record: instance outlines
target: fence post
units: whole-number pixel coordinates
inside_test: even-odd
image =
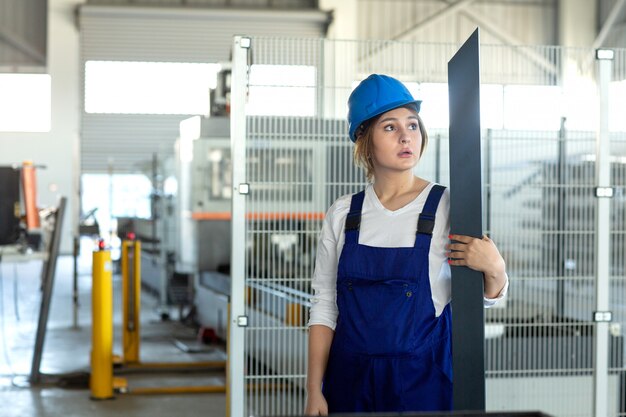
[[[596,280],[596,303],[593,318],[595,323],[594,340],[594,417],[608,417],[609,324],[611,320],[610,303],[610,232],[610,198],[612,194],[610,186],[610,146],[608,124],[608,104],[609,85],[612,69],[612,59],[603,59],[597,53],[598,63],[599,122],[596,140],[596,186],[595,190],[596,202],[595,252],[596,258],[595,276]]]
[[[244,37],[235,37],[233,48],[233,63],[231,79],[231,153],[233,174],[232,215],[231,227],[232,232],[231,255],[231,289],[230,318],[228,338],[228,354],[229,396],[228,400],[230,411],[229,417],[243,417],[246,407],[244,385],[244,368],[245,358],[244,353],[245,329],[247,322],[245,299],[246,255],[246,196],[248,192],[246,180],[246,126],[245,107],[247,86],[248,64],[248,56],[251,39]]]

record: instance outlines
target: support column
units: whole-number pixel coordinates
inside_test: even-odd
[[[327,37],[331,39],[358,39],[357,28],[358,9],[357,0],[319,0],[319,7],[321,10],[333,12],[333,18],[328,30]]]
[[[80,50],[79,33],[75,18],[75,10],[85,0],[50,0],[48,4],[48,71],[51,76],[51,130],[46,139],[49,144],[43,145],[52,147],[51,152],[42,151],[45,156],[35,162],[47,165],[48,169],[40,171],[40,200],[47,193],[54,194],[48,198],[56,200],[61,195],[68,196],[68,221],[62,230],[61,253],[66,254],[72,253],[73,237],[78,235],[78,225],[80,209],[79,193],[80,181],[80,117],[82,109],[82,101],[80,97],[80,85],[81,81],[79,59]],[[72,163],[66,163],[68,154],[72,156]],[[40,148],[36,144],[30,143],[31,149]],[[48,181],[43,180],[47,175]]]
[[[329,27],[327,36],[329,40],[323,41],[323,75],[319,81],[321,85],[335,87],[323,89],[321,100],[323,104],[320,115],[327,118],[345,119],[347,112],[347,100],[351,90],[342,88],[347,87],[358,78],[354,68],[358,58],[357,42],[344,42],[340,40],[350,40],[358,38],[357,28],[358,10],[357,0],[320,0],[319,8],[326,11],[332,10],[332,22]]]
[[[597,0],[560,0],[558,7],[558,41],[559,45],[573,47],[588,47],[592,45],[596,37],[597,31]]]
[[[596,88],[593,76],[593,65],[585,64],[587,57],[587,51],[573,48],[590,48],[597,36],[597,0],[561,0],[559,4],[558,17],[558,43],[566,48],[562,49],[560,83],[563,89],[564,113],[561,115],[567,119],[567,128],[575,130],[590,130],[597,126],[597,114],[581,107],[578,103],[595,99]]]

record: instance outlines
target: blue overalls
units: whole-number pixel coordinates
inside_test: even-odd
[[[449,304],[440,316],[436,317],[430,289],[429,272],[429,251],[436,212],[444,187],[435,184],[431,190],[419,219],[414,248],[380,248],[358,244],[361,213],[365,192],[361,191],[353,196],[345,225],[345,243],[339,260],[337,282],[337,302],[339,314],[323,384],[323,391],[330,413],[349,412],[389,412],[450,410],[452,406],[451,316]]]

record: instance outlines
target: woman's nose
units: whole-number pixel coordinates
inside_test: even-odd
[[[406,128],[400,128],[399,131],[400,137],[400,141],[402,144],[406,144],[410,142],[411,138],[410,137],[410,131]]]

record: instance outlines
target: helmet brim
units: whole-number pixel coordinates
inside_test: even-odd
[[[365,123],[369,120],[381,115],[382,114],[394,109],[412,104],[414,104],[416,112],[418,113],[420,112],[422,100],[402,100],[390,103],[380,108],[375,112],[371,114],[366,115],[364,119],[353,125],[355,126],[350,126],[349,136],[352,142],[355,143],[357,138],[356,137],[356,133],[359,127]]]

